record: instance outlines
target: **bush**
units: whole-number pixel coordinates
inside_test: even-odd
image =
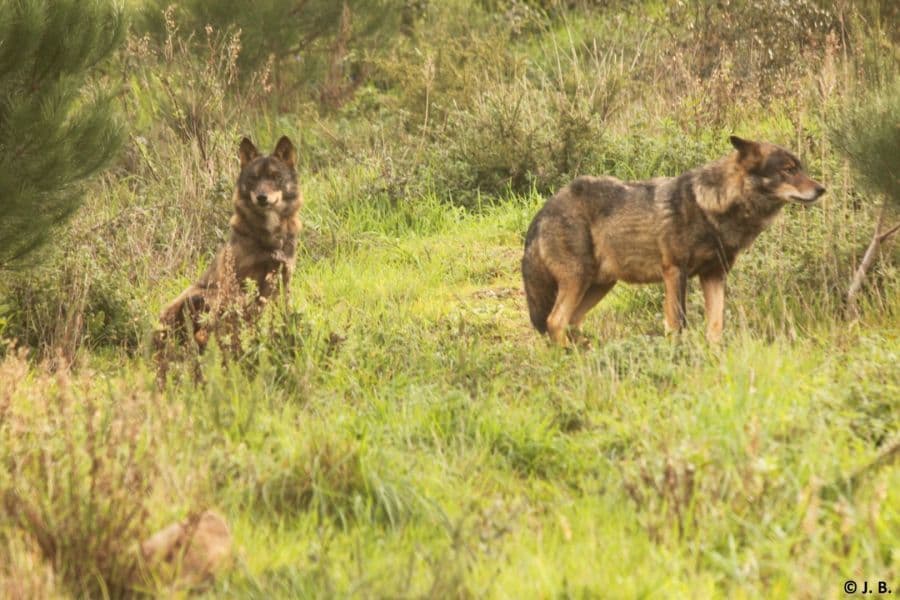
[[[32,279],[17,278],[11,282],[5,294],[8,305],[0,308],[0,316],[6,320],[3,336],[27,347],[40,349],[40,357],[53,361],[60,359],[72,363],[81,347],[86,345],[90,348],[107,347],[134,351],[138,348],[143,332],[146,311],[135,289],[119,280],[120,268],[115,259],[83,243],[78,246],[82,254],[65,256],[64,266],[53,269],[39,267],[31,271]]]
[[[266,0],[249,3],[238,0],[210,2],[203,0],[187,0],[174,4],[168,0],[148,0],[143,12],[142,28],[161,42],[170,35],[173,22],[185,29],[185,35],[196,35],[207,27],[236,36],[243,47],[239,60],[239,75],[245,80],[270,61],[279,67],[281,77],[301,87],[318,89],[324,102],[340,102],[360,83],[362,62],[354,52],[378,47],[388,34],[396,32],[400,28],[406,6],[405,0],[316,0],[298,3],[294,0]]]
[[[857,298],[867,273],[874,263],[881,246],[900,231],[900,223],[892,225],[886,222],[891,212],[900,207],[900,178],[897,174],[900,169],[900,74],[894,72],[888,84],[874,90],[860,101],[845,103],[832,127],[832,137],[836,145],[848,158],[868,189],[884,198],[875,223],[873,236],[847,291],[848,316],[859,317]]]
[[[393,113],[402,115],[403,137],[389,139],[383,149],[388,192],[398,195],[419,195],[430,192],[464,206],[474,206],[479,196],[529,192],[533,187],[542,192],[551,191],[575,175],[592,171],[602,156],[606,121],[620,105],[621,80],[615,70],[605,67],[596,47],[583,58],[573,49],[541,49],[541,55],[551,67],[506,51],[510,29],[497,23],[485,25],[491,34],[476,34],[463,30],[440,48],[402,49],[379,62],[377,77],[381,85],[405,90],[394,102]],[[454,30],[459,24],[451,15],[438,14],[431,26]]]
[[[709,77],[726,61],[732,61],[736,79],[749,84],[756,84],[760,93],[767,94],[779,80],[798,75],[804,61],[798,59],[802,54],[822,45],[827,33],[839,28],[836,13],[815,0],[762,0],[751,2],[728,2],[708,3],[682,2],[674,3],[669,10],[669,19],[687,33],[682,43],[695,74],[701,77]]]
[[[883,195],[891,205],[900,208],[900,110],[900,75],[894,74],[892,80],[868,93],[853,97],[852,101],[841,106],[830,123],[830,134],[834,145],[846,156],[869,190]]]
[[[135,546],[148,532],[148,503],[158,475],[157,446],[164,428],[171,425],[148,394],[123,387],[113,388],[104,396],[97,391],[73,383],[64,369],[54,377],[44,373],[35,380],[25,380],[28,370],[23,356],[11,354],[0,365],[0,374],[6,387],[0,398],[0,435],[5,441],[0,450],[0,531],[19,531],[38,548],[43,559],[52,565],[55,574],[75,596],[119,597],[130,593],[141,579]],[[6,563],[4,548],[0,545],[0,563]]]
[[[88,84],[98,66],[122,43],[126,27],[124,11],[119,4],[110,0],[1,0],[0,6],[0,110],[0,269],[10,267],[24,258],[47,240],[53,227],[69,218],[83,200],[78,184],[107,164],[120,148],[122,130],[111,105],[113,95]]]
[[[599,161],[603,136],[601,117],[593,112],[591,104],[581,97],[573,99],[561,93],[525,84],[513,84],[485,91],[469,109],[452,114],[436,148],[436,163],[444,168],[433,170],[437,189],[449,194],[466,205],[471,205],[476,194],[496,195],[511,192],[524,195],[533,188],[542,193],[550,192],[578,174],[590,172]]]

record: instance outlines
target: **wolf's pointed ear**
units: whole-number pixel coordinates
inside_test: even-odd
[[[749,164],[757,162],[761,157],[761,153],[759,143],[750,140],[746,140],[737,136],[732,135],[729,139],[734,148],[738,150],[739,156],[742,162]]]
[[[294,168],[296,161],[296,151],[294,146],[287,136],[282,136],[279,140],[272,154],[283,162],[289,167]]]
[[[242,168],[259,156],[259,152],[250,139],[246,137],[244,137],[241,142],[239,148],[239,155]]]

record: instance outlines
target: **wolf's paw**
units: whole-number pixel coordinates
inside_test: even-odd
[[[205,347],[209,340],[209,334],[207,330],[198,327],[194,334],[194,338],[196,342],[201,349]]]
[[[594,337],[578,329],[570,329],[567,333],[570,344],[579,350],[588,350],[593,347]]]

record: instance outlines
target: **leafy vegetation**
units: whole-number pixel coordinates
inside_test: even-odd
[[[112,95],[87,81],[123,41],[127,27],[123,8],[107,0],[49,2],[45,0],[3,0],[0,4],[0,214],[0,269],[6,270],[21,262],[50,236],[53,226],[65,221],[82,203],[82,191],[77,184],[107,165],[119,150],[123,135],[112,104]]]
[[[900,231],[900,223],[892,225],[888,220],[894,218],[900,203],[900,179],[896,176],[900,153],[900,78],[894,76],[889,82],[863,95],[861,103],[845,105],[830,130],[838,148],[847,156],[868,190],[883,197],[882,206],[875,224],[873,236],[850,285],[847,297],[849,316],[859,316],[857,298],[866,276],[882,246]]]
[[[355,2],[321,16],[314,58],[267,58],[281,48],[275,35],[251,44],[251,31],[267,32],[279,2],[241,5],[215,19],[191,1],[163,14],[163,4],[134,1],[133,8],[157,12],[139,19],[103,76],[121,83],[120,107],[131,127],[124,151],[108,171],[88,184],[83,207],[45,251],[43,264],[0,282],[0,336],[11,342],[0,360],[0,588],[17,597],[166,595],[173,592],[144,572],[134,547],[151,533],[190,512],[216,507],[232,526],[237,548],[234,568],[203,592],[212,597],[637,597],[835,597],[847,579],[898,581],[900,374],[900,274],[897,247],[885,244],[859,295],[859,318],[845,321],[845,293],[881,208],[833,130],[891,143],[890,130],[838,119],[871,94],[890,107],[900,67],[898,20],[890,4],[753,3],[786,13],[743,24],[751,3],[561,2],[409,2],[379,25]],[[662,289],[620,285],[587,317],[584,343],[567,352],[549,346],[529,326],[518,271],[524,232],[547,193],[579,172],[630,178],[675,174],[726,153],[730,132],[780,143],[796,151],[828,192],[816,207],[789,207],[738,263],[729,280],[726,337],[719,347],[703,341],[701,292],[690,290],[687,332],[675,339],[662,336]],[[199,360],[199,380],[189,360],[157,386],[148,343],[159,309],[200,273],[226,235],[241,135],[267,148],[284,133],[296,141],[304,197],[302,243],[290,302],[271,305],[260,322],[242,332],[242,355],[228,357],[214,345]],[[897,155],[863,143],[885,172],[897,174]]]

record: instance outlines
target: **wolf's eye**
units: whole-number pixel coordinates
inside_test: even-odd
[[[783,171],[788,174],[793,175],[797,174],[800,168],[796,165],[791,165],[784,168]]]

